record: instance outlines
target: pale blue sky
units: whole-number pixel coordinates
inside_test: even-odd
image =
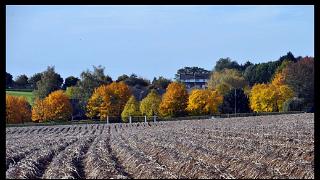
[[[115,80],[119,75],[135,73],[150,80],[161,75],[168,78],[173,78],[178,69],[187,66],[196,66],[211,70],[220,57],[229,57],[239,63],[249,60],[255,63],[275,60],[290,51],[296,56],[314,56],[314,6],[6,6],[6,71],[15,76],[25,74],[29,76],[45,70],[48,65],[54,65],[57,71],[64,78],[71,75],[79,77],[82,71],[88,69],[93,70],[92,65],[102,65],[106,68],[105,73],[111,76]]]

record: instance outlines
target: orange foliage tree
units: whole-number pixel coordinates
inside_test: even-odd
[[[218,111],[218,107],[223,101],[223,96],[218,93],[217,91],[196,89],[192,91],[189,97],[187,109],[192,115],[205,115],[215,113],[219,112]]]
[[[32,112],[32,121],[37,122],[41,122],[45,121],[45,110],[46,106],[44,98],[43,100],[38,98],[36,98],[33,105]]]
[[[108,85],[102,85],[94,90],[94,92],[88,102],[87,107],[87,112],[86,114],[89,118],[100,117],[100,119],[106,119],[108,115],[109,116],[121,116],[121,114],[123,110],[125,105],[129,99],[132,94],[129,88],[125,83],[121,81],[122,82],[116,83],[118,82],[114,82]]]
[[[31,107],[29,103],[27,101],[25,97],[19,97],[6,94],[6,123],[18,123],[29,122],[31,119]]]
[[[159,107],[159,112],[161,116],[167,117],[171,117],[183,115],[186,113],[186,110],[188,98],[188,94],[185,85],[180,83],[174,82],[169,84],[166,90],[166,93],[163,95],[162,100]]]
[[[72,106],[67,95],[61,90],[57,90],[49,94],[44,100],[36,99],[32,111],[32,119],[33,121],[42,122],[50,120],[67,120],[71,118],[72,114]]]

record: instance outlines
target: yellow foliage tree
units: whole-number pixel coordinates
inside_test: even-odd
[[[128,117],[131,116],[137,116],[141,115],[140,112],[139,107],[139,103],[133,95],[132,95],[128,101],[127,102],[124,108],[124,109],[121,114],[122,120],[124,122],[128,122]]]
[[[32,111],[32,119],[33,121],[42,122],[50,120],[67,120],[71,118],[72,112],[72,106],[67,95],[62,90],[58,90],[51,93],[43,100],[41,100],[37,99],[34,104]]]
[[[167,117],[171,117],[183,115],[186,113],[186,110],[188,98],[188,94],[184,84],[183,84],[175,82],[169,84],[166,90],[166,93],[163,95],[162,100],[159,107],[159,112],[161,116]]]
[[[45,110],[46,106],[44,98],[43,100],[42,100],[38,98],[36,98],[36,100],[34,102],[32,110],[32,121],[37,122],[41,122],[45,121]]]
[[[142,115],[151,116],[158,115],[159,113],[159,106],[161,102],[161,96],[159,96],[155,90],[153,90],[141,101],[140,106],[140,111]]]
[[[100,119],[107,119],[107,116],[121,116],[121,114],[127,101],[128,101],[132,93],[131,92],[129,88],[125,83],[121,81],[122,82],[114,82],[108,85],[103,85],[95,89],[94,92],[88,102],[87,107],[87,112],[86,114],[89,118],[100,117]]]
[[[31,119],[31,107],[26,98],[21,96],[19,97],[6,94],[6,123],[18,123],[29,122]]]
[[[283,104],[286,100],[290,99],[294,96],[293,92],[287,85],[283,85],[277,86],[271,83],[272,84],[257,84],[252,87],[250,95],[250,107],[253,111],[258,112],[268,112],[283,111]]]
[[[271,83],[272,84],[276,86],[280,86],[285,85],[285,77],[283,73],[283,71],[278,71],[280,72],[276,73]]]
[[[192,91],[189,97],[187,109],[192,115],[205,115],[215,113],[219,112],[218,111],[218,107],[223,101],[223,96],[221,95],[216,91],[208,90],[203,90],[197,89]]]

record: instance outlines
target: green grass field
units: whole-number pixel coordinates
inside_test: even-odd
[[[33,105],[33,100],[34,100],[33,98],[34,96],[32,92],[16,91],[6,91],[6,93],[14,96],[22,96],[26,97],[28,102],[32,105]]]

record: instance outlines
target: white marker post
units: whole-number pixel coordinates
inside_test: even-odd
[[[131,116],[129,116],[129,122],[131,125],[132,121]]]
[[[107,116],[107,124],[109,124],[109,116]]]
[[[154,116],[154,122],[156,122],[156,116]]]
[[[147,116],[145,116],[145,123],[147,123]]]

